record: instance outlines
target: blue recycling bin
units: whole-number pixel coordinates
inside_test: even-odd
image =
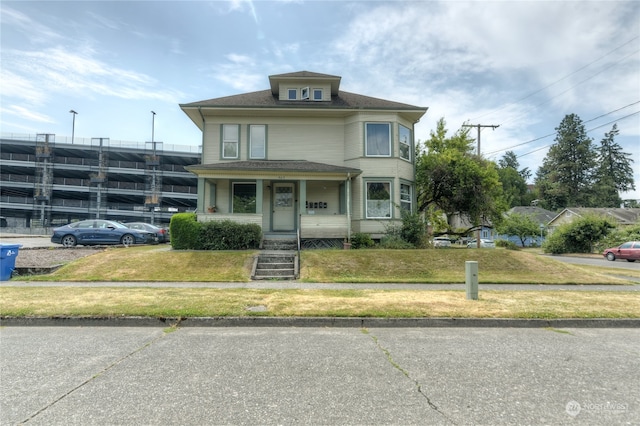
[[[15,268],[15,261],[19,252],[19,248],[23,246],[19,244],[0,244],[0,281],[6,281],[10,279],[13,271]]]

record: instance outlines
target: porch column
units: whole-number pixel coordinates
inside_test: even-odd
[[[347,179],[345,183],[346,201],[347,228],[347,238],[350,243],[351,231],[351,177],[349,172]]]
[[[205,197],[205,179],[198,176],[197,181],[197,206],[196,211],[200,213],[202,213],[206,212]]]
[[[300,180],[299,183],[299,195],[298,200],[299,210],[299,214],[306,214],[306,200],[307,202],[306,195],[307,188],[306,185],[307,180]]]
[[[263,212],[263,179],[257,179],[256,182],[256,213],[258,214],[262,214]]]

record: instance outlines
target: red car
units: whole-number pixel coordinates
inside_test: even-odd
[[[614,261],[617,259],[625,259],[629,262],[633,262],[640,259],[640,241],[629,241],[631,242],[626,242],[621,245],[617,247],[611,248],[606,249],[602,254],[610,261]]]

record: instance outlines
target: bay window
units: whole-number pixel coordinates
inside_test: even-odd
[[[403,125],[399,125],[399,153],[401,158],[411,162],[411,130]]]
[[[366,218],[390,218],[392,205],[391,194],[391,183],[388,181],[371,181],[366,183]]]
[[[391,127],[390,123],[365,123],[365,145],[366,156],[381,157],[391,157]]]

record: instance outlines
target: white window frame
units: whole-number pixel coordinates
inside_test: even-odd
[[[240,124],[222,124],[222,142],[221,147],[222,151],[221,154],[223,159],[238,159],[240,155]],[[235,156],[226,155],[226,146],[235,146]],[[230,129],[235,127],[236,131],[235,138],[231,135],[227,133],[226,129]]]
[[[309,87],[305,87],[301,89],[300,98],[304,100],[305,99],[309,99],[310,94]]]
[[[392,182],[389,180],[370,180],[365,182],[365,214],[367,219],[392,219]],[[388,199],[369,199],[370,191],[370,185],[382,185],[384,190],[388,193]]]
[[[400,182],[400,205],[401,209],[410,213],[412,212],[413,206],[413,188],[411,184]]]
[[[412,144],[411,129],[403,125],[399,124],[398,136],[399,148],[399,155],[401,159],[411,162],[412,158],[411,151]],[[406,147],[407,157],[402,155],[403,147]],[[403,129],[406,129],[406,132],[403,132]],[[403,133],[407,133],[404,136]]]
[[[368,157],[391,157],[392,150],[391,133],[391,123],[387,122],[365,122],[365,155]],[[372,139],[385,138],[384,132],[373,132],[373,126],[379,127],[380,126],[386,126],[387,130],[386,134],[387,142],[386,153],[380,154],[369,148],[374,144],[379,145],[377,151],[384,149],[385,140],[375,141]]]
[[[297,100],[298,98],[298,89],[293,88],[289,88],[288,90],[287,88],[287,100]],[[293,98],[292,96],[293,93]]]
[[[323,99],[323,90],[320,88],[314,88],[312,92],[314,102],[315,101],[322,101]],[[319,94],[319,97],[315,96]]]
[[[267,143],[266,138],[266,125],[249,125],[249,159],[266,159],[266,147]],[[257,133],[262,129],[261,134]]]

